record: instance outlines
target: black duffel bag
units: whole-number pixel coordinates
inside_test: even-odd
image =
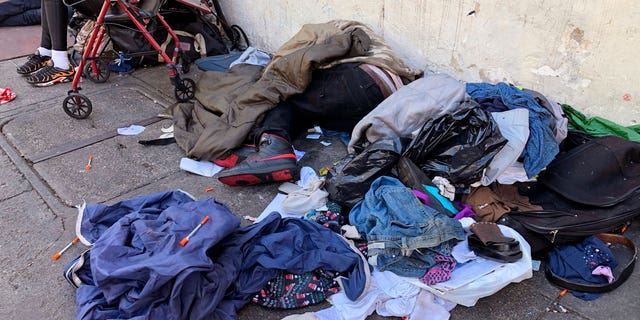
[[[640,214],[640,143],[629,141],[615,136],[607,136],[590,140],[573,148],[555,159],[539,177],[539,182],[520,188],[520,193],[528,196],[531,203],[543,207],[543,211],[511,212],[503,216],[498,222],[516,229],[531,245],[533,254],[544,251],[554,245],[579,242],[585,238],[600,233],[607,233],[619,231]]]
[[[502,216],[497,223],[511,227],[520,233],[531,246],[532,253],[535,257],[543,254],[555,245],[576,243],[581,241],[585,238],[600,233],[613,233],[620,232],[636,217],[640,215],[640,191],[636,191],[632,196],[614,206],[606,207],[595,207],[574,202],[563,197],[557,193],[538,183],[527,185],[529,192],[524,192],[529,198],[532,204],[540,205],[545,210],[520,212],[510,212]]]

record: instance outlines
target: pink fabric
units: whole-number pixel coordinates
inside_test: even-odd
[[[426,272],[424,276],[420,277],[419,280],[423,283],[430,285],[442,282],[449,280],[454,269],[456,265],[456,261],[453,257],[436,254],[435,257],[436,264]]]
[[[606,277],[608,281],[608,283],[612,283],[615,279],[615,277],[612,272],[611,268],[607,266],[598,266],[592,271],[592,275],[600,275]]]

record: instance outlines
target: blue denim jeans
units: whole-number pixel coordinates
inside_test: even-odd
[[[356,226],[359,231],[366,234],[368,244],[369,262],[383,270],[388,270],[402,276],[419,277],[435,265],[435,254],[450,255],[451,250],[458,240],[464,240],[464,232],[460,223],[447,215],[421,203],[410,190],[395,178],[384,176],[375,180],[372,184],[364,199],[355,205],[349,216],[351,224]]]
[[[0,4],[0,26],[12,26],[35,25],[40,24],[41,18],[41,0],[10,0]]]

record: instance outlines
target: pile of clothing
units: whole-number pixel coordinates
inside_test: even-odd
[[[300,181],[298,187],[281,186],[289,195],[274,200],[278,209],[267,211],[248,227],[240,227],[240,220],[224,205],[212,199],[198,200],[179,190],[130,199],[111,206],[95,204],[80,207],[77,236],[92,248],[67,265],[65,276],[77,289],[78,319],[142,318],[201,319],[234,319],[239,309],[249,302],[272,308],[293,309],[330,300],[332,307],[317,312],[293,316],[289,319],[363,319],[375,311],[382,316],[446,319],[456,303],[468,306],[510,284],[532,277],[532,255],[550,250],[562,238],[568,246],[579,242],[555,230],[540,248],[534,233],[502,222],[516,212],[534,213],[551,208],[568,212],[583,210],[589,203],[557,201],[537,180],[561,179],[565,190],[576,190],[577,184],[596,182],[576,179],[585,175],[553,176],[549,172],[574,149],[602,142],[594,136],[622,135],[623,146],[611,154],[619,172],[604,177],[626,181],[615,201],[596,205],[616,205],[617,210],[640,213],[640,128],[619,126],[603,120],[593,122],[568,105],[561,105],[538,92],[504,83],[464,83],[444,74],[423,74],[407,67],[371,29],[359,22],[335,20],[325,24],[306,25],[270,59],[254,59],[248,54],[229,70],[206,72],[198,84],[195,102],[177,104],[169,111],[175,123],[175,139],[189,158],[220,161],[231,167],[241,161],[243,145],[266,113],[281,107],[284,101],[298,99],[308,88],[323,97],[327,87],[312,81],[320,74],[325,83],[335,82],[329,70],[367,73],[380,101],[362,117],[354,120],[345,158],[331,165],[326,176]],[[285,134],[260,136],[253,140],[281,151],[265,155],[246,152],[245,158],[258,162],[274,160],[296,163]],[[226,178],[240,185],[291,179],[290,166],[274,175]],[[587,276],[599,283],[617,275],[614,270]],[[616,265],[610,256],[598,256],[597,263],[612,270]],[[565,267],[564,260],[555,253],[553,265]],[[592,251],[602,243],[580,244]],[[571,248],[562,248],[562,252],[576,252]],[[186,246],[180,241],[188,236]]]

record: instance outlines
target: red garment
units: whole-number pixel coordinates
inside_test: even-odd
[[[7,87],[6,88],[0,89],[0,104],[8,103],[9,102],[16,98],[16,94],[13,92],[11,88]]]

